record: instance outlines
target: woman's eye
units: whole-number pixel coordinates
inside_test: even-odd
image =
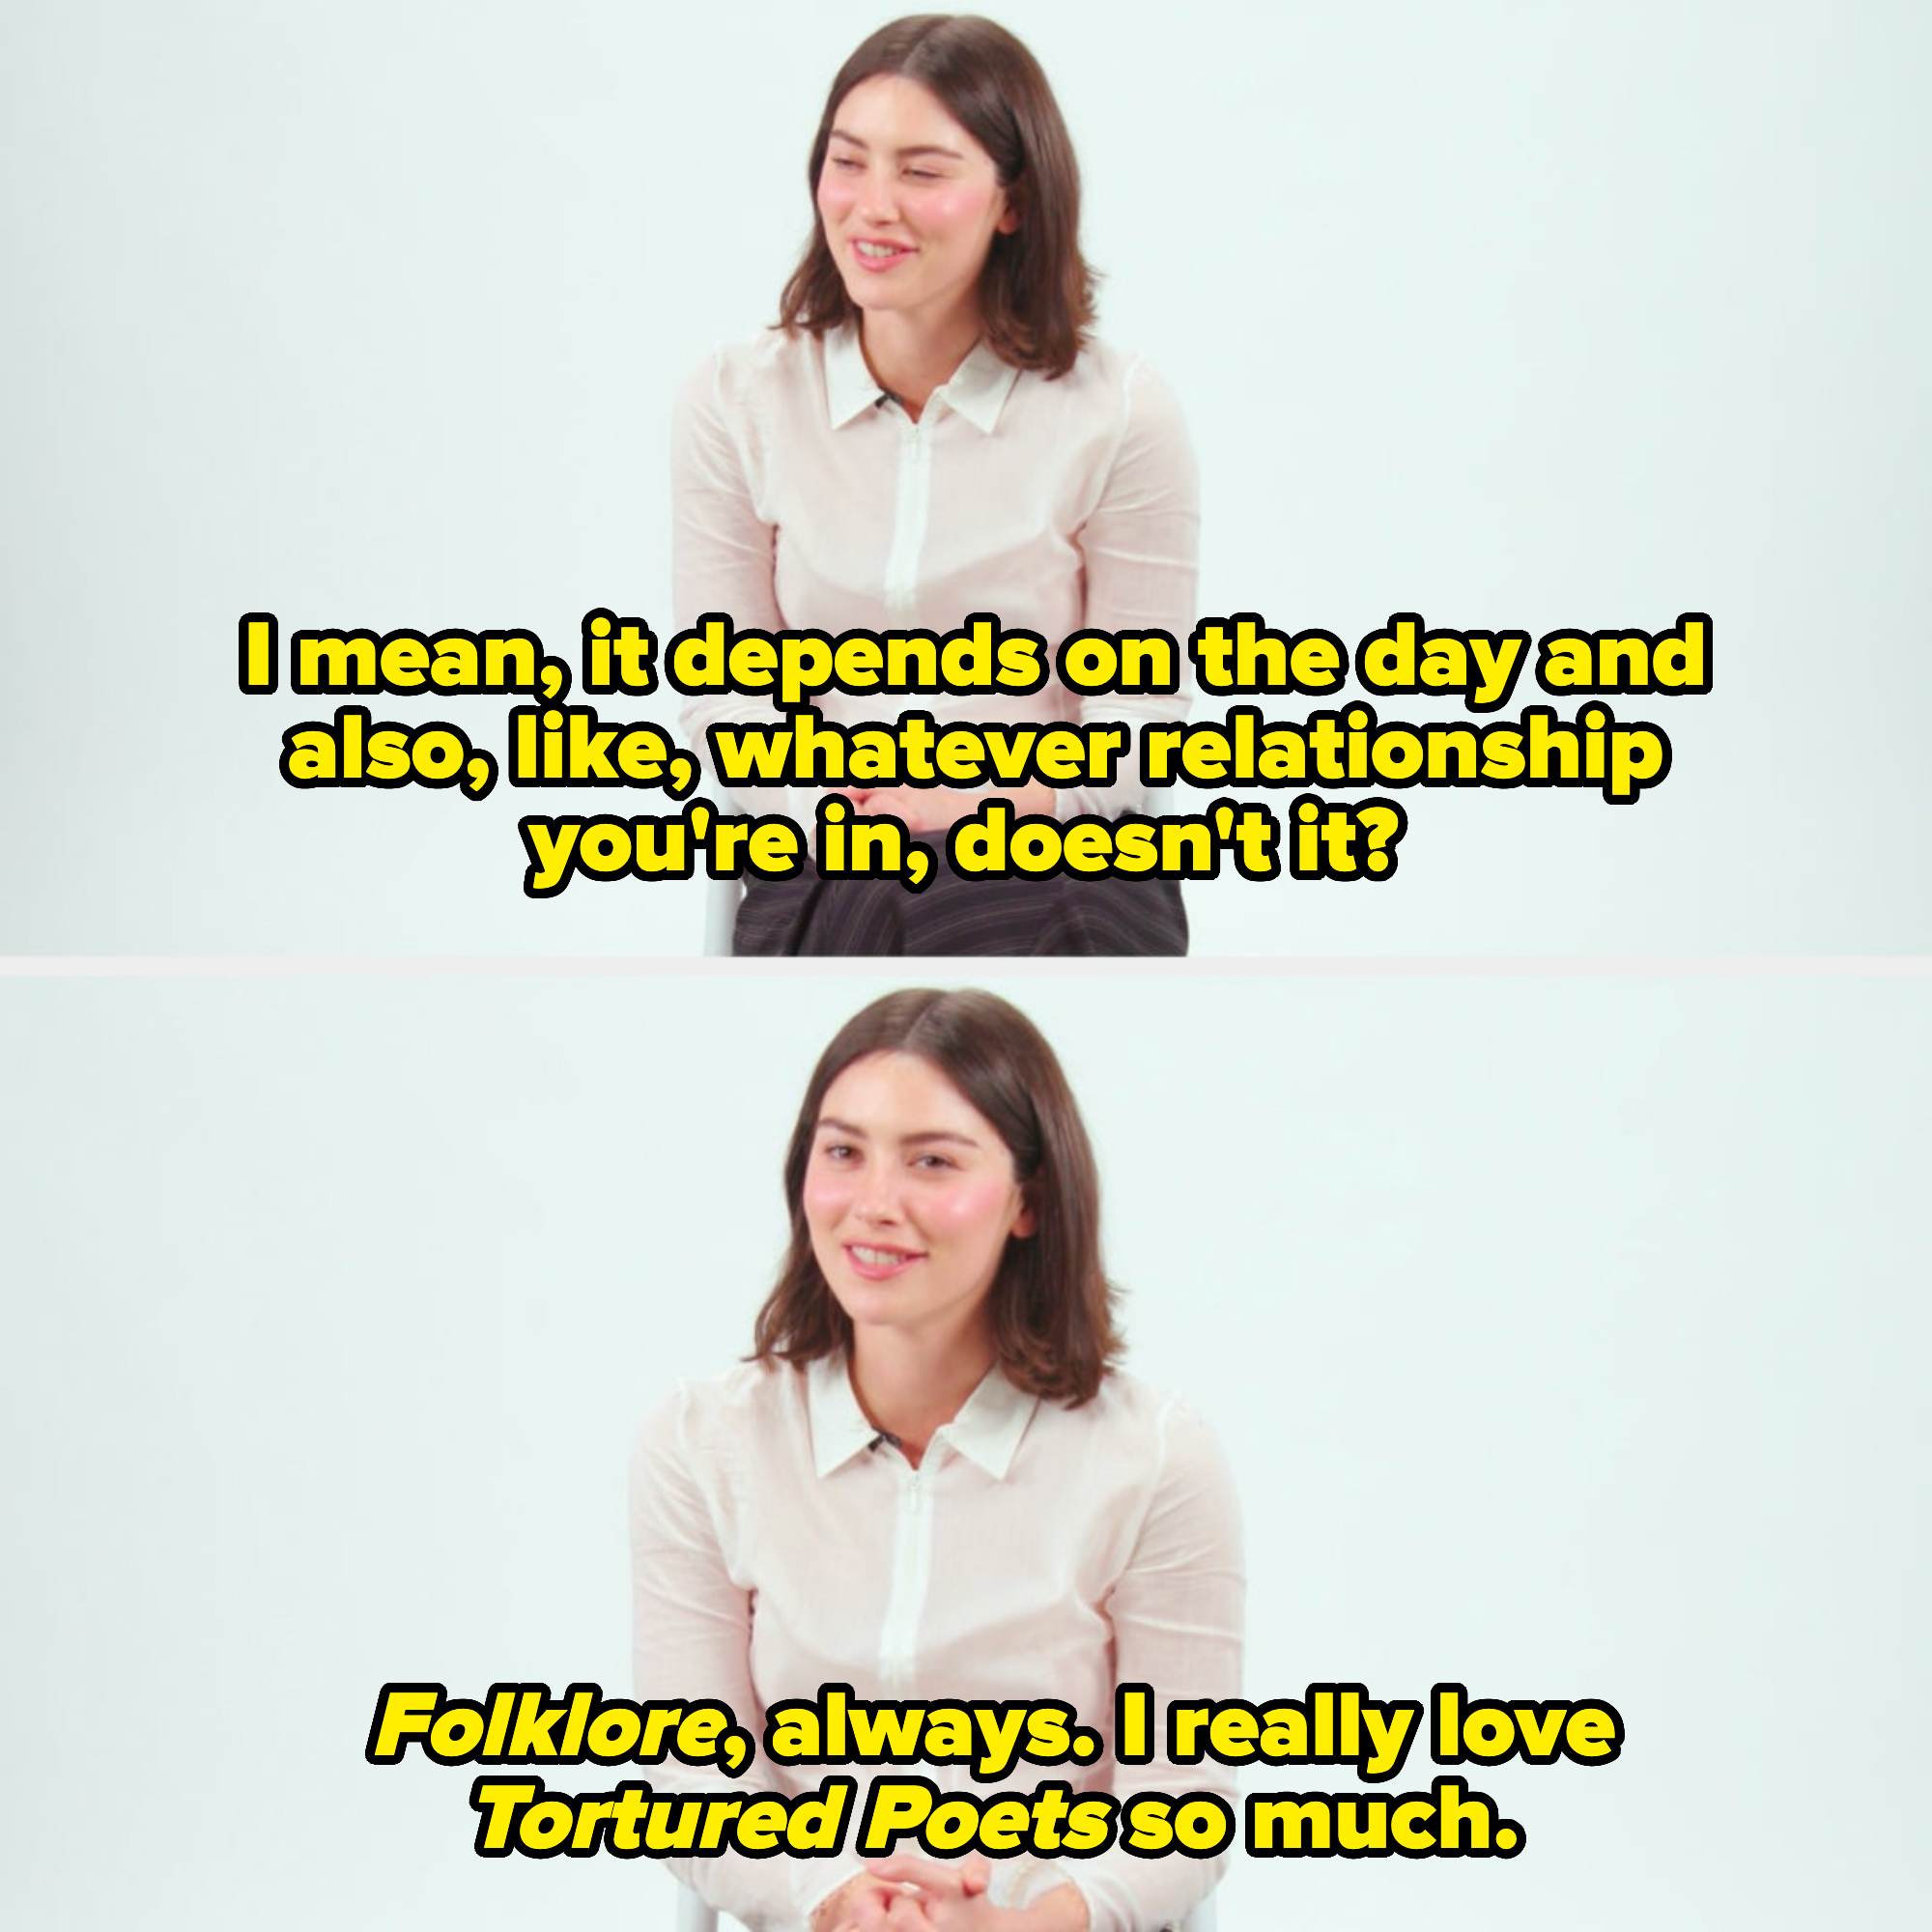
[[[861,164],[855,157],[836,156],[831,158],[831,166],[837,171],[849,173],[858,171]]]
[[[936,171],[930,170],[912,169],[907,171],[908,178],[915,181],[924,183],[935,182],[943,178]]]
[[[935,1153],[927,1153],[919,1157],[915,1164],[920,1168],[928,1172],[952,1169],[953,1162],[946,1156]]]

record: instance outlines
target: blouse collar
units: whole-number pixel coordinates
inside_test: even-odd
[[[945,384],[935,390],[926,407],[941,403],[985,434],[991,435],[1019,372],[1004,362],[981,337]],[[829,419],[833,429],[842,428],[877,404],[883,392],[862,355],[857,328],[844,327],[822,338]]]
[[[956,1415],[935,1432],[928,1453],[943,1443],[971,1461],[992,1479],[1003,1481],[1040,1399],[1018,1390],[996,1365],[990,1369]],[[812,1361],[807,1371],[807,1398],[815,1474],[825,1477],[869,1448],[880,1435],[860,1407],[850,1383],[844,1355],[835,1353]]]

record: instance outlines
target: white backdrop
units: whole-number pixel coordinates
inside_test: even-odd
[[[1183,399],[1204,470],[1203,606],[1358,637],[1401,608],[1463,628],[1717,623],[1717,691],[1664,707],[1677,769],[1629,811],[1579,795],[1418,795],[1390,885],[1190,888],[1196,969],[993,972],[1061,1045],[1100,1144],[1138,1369],[1195,1397],[1229,1443],[1251,1521],[1251,1693],[1351,1677],[1391,1697],[1456,1676],[1483,1694],[1609,1697],[1631,1727],[1620,1764],[1481,1776],[1530,1835],[1513,1863],[1244,1864],[1227,1889],[1224,1926],[1916,1924],[1910,1726],[1925,1684],[1927,867],[1928,242],[1922,208],[1932,17],[1899,4],[1362,5],[1250,13],[1217,0],[1139,23],[1084,0],[1006,9],[1054,76],[1085,161],[1106,335],[1154,355]],[[802,162],[828,76],[885,9],[176,0],[15,0],[0,14],[0,1293],[8,1729],[0,1918],[63,1928],[660,1924],[667,1889],[634,1866],[475,1860],[463,1773],[361,1762],[376,1688],[391,1678],[626,1682],[623,1475],[632,1427],[676,1376],[712,1373],[739,1351],[780,1239],[777,1163],[799,1085],[832,1027],[897,975],[638,967],[696,949],[701,889],[628,884],[525,900],[515,818],[565,796],[296,795],[273,775],[281,730],[318,706],[234,690],[236,617],[269,608],[294,627],[527,625],[566,653],[589,606],[668,621],[666,430],[673,386],[709,345],[764,324],[808,219]],[[176,976],[32,965],[75,954],[180,955]],[[1776,955],[1921,955],[1897,970],[1778,971]],[[413,960],[422,970],[322,970],[328,958]]]
[[[1922,209],[1932,20],[1918,5],[1678,0],[1589,9],[1509,0],[1255,9],[1221,0],[1128,18],[1091,0],[1028,0],[1006,11],[1055,78],[1085,161],[1106,333],[1157,358],[1184,402],[1204,470],[1204,612],[1242,608],[1354,640],[1402,609],[1458,627],[1667,626],[1689,609],[1717,620],[1717,691],[1657,710],[1678,752],[1666,785],[1626,811],[1584,794],[1413,795],[1401,872],[1386,887],[1221,882],[1190,891],[1199,954],[1869,953],[1932,950],[1921,787],[1931,429],[1922,348],[1929,242]],[[10,276],[0,344],[14,378],[0,440],[1,585],[0,819],[11,838],[0,952],[460,955],[695,952],[699,887],[580,884],[544,905],[521,897],[520,810],[567,810],[566,795],[294,794],[274,775],[282,729],[328,706],[234,689],[236,618],[266,608],[294,628],[531,626],[574,660],[578,619],[595,604],[668,624],[665,429],[674,384],[710,345],[764,326],[808,222],[803,160],[829,75],[885,10],[867,4],[648,7],[632,0],[331,0],[331,4],[14,0],[0,19],[0,175]],[[378,715],[453,714],[497,744],[502,705],[395,702]]]
[[[1241,1488],[1250,1542],[1250,1694],[1276,1699],[1338,1678],[1402,1696],[1457,1677],[1481,1695],[1609,1698],[1630,1731],[1618,1764],[1474,1776],[1529,1833],[1513,1862],[1243,1863],[1226,1889],[1225,1926],[1908,1926],[1919,1918],[1911,1721],[1925,1698],[1925,982],[1915,977],[1407,974],[992,975],[1059,1045],[1097,1140],[1137,1372],[1189,1395],[1222,1433]],[[7,1481],[0,1636],[11,1664],[0,1917],[22,1927],[624,1927],[668,1923],[668,1882],[616,1860],[483,1862],[469,1852],[469,1772],[361,1761],[377,1690],[386,1680],[628,1684],[624,1478],[631,1430],[678,1377],[717,1373],[741,1350],[783,1235],[777,1170],[813,1055],[843,1016],[898,980],[850,973],[526,973],[17,979],[0,983],[9,1343],[0,1366]],[[1349,1782],[1263,1773],[1258,1789]]]

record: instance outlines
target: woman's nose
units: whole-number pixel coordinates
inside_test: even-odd
[[[863,219],[887,224],[896,219],[895,183],[890,174],[880,170],[867,171],[862,186],[858,207]]]
[[[868,1223],[877,1224],[895,1222],[900,1216],[895,1175],[883,1166],[876,1166],[867,1172],[857,1205],[860,1217]]]

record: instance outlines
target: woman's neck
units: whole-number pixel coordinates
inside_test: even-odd
[[[916,422],[934,391],[950,380],[980,339],[980,327],[977,310],[962,310],[939,325],[923,325],[911,318],[888,312],[863,315],[860,327],[862,352],[873,378],[896,399]]]
[[[856,1401],[874,1428],[895,1438],[909,1461],[917,1467],[937,1430],[956,1416],[996,1360],[989,1337],[954,1338],[939,1350],[922,1348],[914,1338],[862,1329],[855,1333],[847,1372]]]

